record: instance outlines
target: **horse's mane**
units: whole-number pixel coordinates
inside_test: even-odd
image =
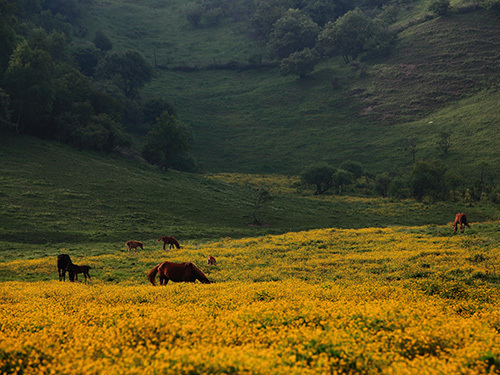
[[[161,263],[159,264],[149,271],[148,276],[147,274],[148,279],[154,287],[156,285],[155,280],[156,276],[158,272],[158,269],[161,264]]]

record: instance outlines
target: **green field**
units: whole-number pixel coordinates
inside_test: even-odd
[[[155,77],[143,90],[143,98],[164,97],[173,104],[180,120],[191,126],[195,134],[194,154],[208,172],[232,172],[298,174],[315,161],[325,161],[337,165],[346,160],[360,161],[370,172],[377,173],[410,166],[412,156],[401,146],[408,137],[415,137],[417,144],[417,160],[442,158],[437,145],[440,131],[452,132],[450,154],[443,160],[448,167],[459,168],[466,174],[473,174],[479,160],[484,160],[493,165],[500,163],[500,135],[495,124],[499,121],[497,108],[500,98],[498,91],[500,30],[496,17],[482,10],[419,21],[425,12],[418,5],[408,14],[402,13],[396,27],[402,28],[390,55],[382,57],[360,56],[361,70],[345,64],[340,57],[323,60],[306,79],[280,76],[277,68],[214,70],[212,65],[233,62],[245,65],[252,56],[261,54],[267,62],[265,46],[248,37],[247,20],[225,21],[217,27],[191,28],[182,14],[183,3],[179,1],[142,3],[99,1],[90,6],[90,11],[84,22],[89,25],[89,37],[95,29],[103,29],[113,41],[116,50],[137,49],[152,63],[163,67],[156,70]],[[198,71],[186,72],[174,70],[179,66],[195,67]],[[452,2],[457,8],[461,2]]]

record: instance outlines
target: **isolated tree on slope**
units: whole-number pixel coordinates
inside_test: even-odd
[[[172,168],[182,170],[189,170],[195,163],[189,153],[193,140],[192,132],[187,126],[179,122],[175,117],[167,112],[164,112],[146,135],[146,141],[142,153],[143,157],[151,164],[158,165],[161,169],[166,170]],[[190,167],[189,163],[193,164]]]
[[[340,54],[346,63],[349,63],[350,59],[357,59],[360,53],[365,52],[371,52],[373,53],[385,50],[389,46],[392,41],[392,37],[380,22],[373,20],[365,15],[359,8],[348,12],[338,19],[333,23],[330,22],[325,26],[318,39],[318,44],[324,55],[329,55]]]
[[[281,18],[275,23],[267,45],[272,57],[282,59],[287,57],[294,52],[301,51],[306,48],[312,48],[315,46],[317,37],[319,32],[319,26],[307,15],[296,9],[291,9]]]

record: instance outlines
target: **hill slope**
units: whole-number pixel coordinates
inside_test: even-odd
[[[361,70],[352,69],[337,58],[322,62],[306,80],[280,76],[277,69],[247,70],[218,70],[204,69],[196,71],[158,70],[156,77],[144,90],[144,97],[163,96],[173,103],[181,120],[193,127],[196,137],[195,154],[208,171],[271,172],[296,174],[315,161],[322,160],[338,164],[346,159],[360,161],[371,171],[378,172],[397,167],[406,167],[412,157],[402,157],[401,143],[409,134],[416,135],[420,159],[441,157],[436,146],[438,133],[443,130],[453,130],[452,158],[444,161],[452,166],[460,159],[466,170],[472,171],[477,160],[485,158],[493,164],[500,162],[498,128],[491,125],[498,122],[500,116],[494,110],[500,99],[498,90],[500,29],[496,17],[484,11],[474,11],[430,20],[410,27],[399,33],[392,55],[381,59],[362,58]],[[118,49],[136,48],[153,62],[168,67],[183,65],[201,68],[233,61],[245,63],[256,54],[266,54],[262,46],[250,41],[242,22],[226,22],[218,26],[196,30],[189,27],[181,12],[182,2],[157,3],[109,2],[100,1],[87,19],[91,31],[101,27],[111,35]],[[482,103],[481,109],[475,110],[475,102]],[[477,119],[477,111],[482,113],[481,119]]]
[[[409,201],[396,203],[385,200],[327,196],[320,198],[299,195],[288,187],[288,193],[275,193],[272,201],[264,205],[261,211],[262,218],[269,226],[256,227],[250,226],[255,199],[251,189],[210,179],[203,176],[176,172],[162,172],[146,164],[89,152],[80,152],[66,146],[33,138],[2,134],[3,144],[0,155],[0,254],[5,259],[11,259],[56,254],[63,248],[77,248],[82,251],[100,254],[123,248],[125,241],[133,239],[144,241],[147,247],[158,246],[156,239],[163,235],[174,235],[183,245],[186,241],[275,234],[307,229],[332,227],[343,228],[382,227],[394,225],[447,224],[454,218],[455,213],[464,209],[462,204],[446,203],[431,205]],[[490,206],[467,207],[470,222],[500,219],[498,210]],[[266,183],[254,183],[258,186]]]

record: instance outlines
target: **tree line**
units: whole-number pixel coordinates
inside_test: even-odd
[[[191,129],[177,120],[174,110],[165,98],[154,98],[148,101],[143,101],[140,94],[141,87],[153,78],[153,68],[140,53],[134,50],[114,51],[112,42],[103,31],[99,30],[85,42],[75,39],[75,35],[89,33],[84,27],[77,26],[86,0],[0,0],[0,127],[19,134],[27,134],[66,143],[82,149],[92,149],[108,153],[120,150],[124,152],[136,146],[135,139],[145,135],[147,139],[140,153],[147,161],[164,169],[172,168],[192,171],[197,169],[197,162],[189,153],[193,139]]]

